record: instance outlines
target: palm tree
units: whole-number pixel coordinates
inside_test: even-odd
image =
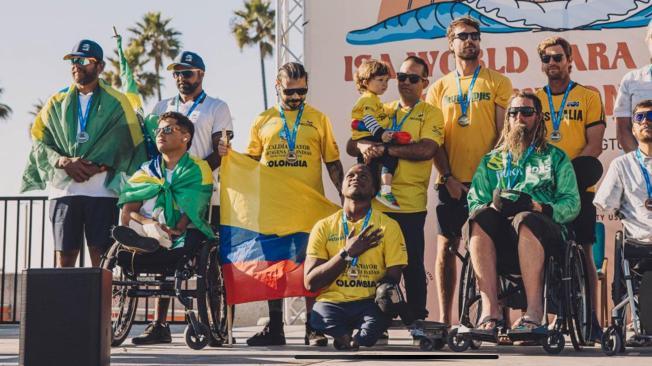
[[[8,105],[1,103],[0,104],[0,120],[8,119],[9,115],[12,113],[12,109]],[[0,94],[1,96],[4,90],[1,87],[0,89]]]
[[[181,45],[179,38],[180,32],[169,26],[172,18],[162,19],[160,12],[147,12],[141,21],[136,23],[136,27],[128,29],[136,35],[136,39],[142,46],[149,61],[154,61],[154,69],[156,88],[158,100],[162,100],[161,91],[161,77],[160,72],[165,58],[173,59],[179,53]]]
[[[41,99],[39,98],[36,103],[32,104],[32,110],[28,113],[34,117],[36,117],[38,114],[43,108],[45,104],[45,102]]]
[[[148,61],[142,59],[144,55],[144,49],[138,40],[132,39],[129,44],[124,50],[124,54],[128,64],[132,71],[136,82],[138,86],[138,90],[144,102],[155,95],[157,86],[161,79],[155,73],[142,70]],[[114,57],[107,57],[108,63],[112,66],[112,70],[105,71],[102,76],[105,80],[113,86],[118,89],[122,87],[122,81],[120,77],[120,60],[116,49],[114,49]]]
[[[270,9],[270,2],[266,0],[245,0],[244,4],[245,10],[238,10],[234,12],[235,16],[231,21],[231,30],[241,51],[246,46],[258,46],[260,54],[260,59],[264,104],[266,110],[268,108],[267,99],[264,59],[272,55],[275,38],[275,10]]]

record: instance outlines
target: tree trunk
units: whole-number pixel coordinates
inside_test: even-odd
[[[260,56],[261,69],[262,81],[263,94],[264,104],[264,109],[267,110],[268,108],[267,96],[266,89],[266,80],[265,69],[263,53],[262,48],[263,47],[259,46]]]
[[[155,67],[156,81],[157,91],[158,101],[160,101],[162,100],[161,89],[160,66],[161,62],[158,60],[156,60],[155,63]]]

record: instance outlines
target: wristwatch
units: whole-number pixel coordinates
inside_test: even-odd
[[[449,171],[448,173],[445,173],[442,177],[442,183],[445,184],[446,184],[449,178],[453,176],[452,175]]]
[[[351,261],[352,259],[352,258],[349,254],[346,249],[342,248],[342,249],[339,254],[339,255],[343,260],[347,261]]]

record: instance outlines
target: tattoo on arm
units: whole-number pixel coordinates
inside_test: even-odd
[[[330,178],[337,190],[341,196],[343,177],[344,173],[343,171],[343,167],[340,160],[337,161],[326,163],[326,165]]]

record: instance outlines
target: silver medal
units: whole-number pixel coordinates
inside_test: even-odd
[[[556,130],[553,130],[550,136],[551,140],[555,142],[557,142],[561,140],[562,136],[560,132]]]
[[[461,114],[458,119],[458,123],[460,126],[465,127],[469,125],[470,123],[468,116],[465,114]]]
[[[288,163],[294,163],[298,160],[296,152],[292,151],[289,151],[287,155],[286,159]]]
[[[76,139],[77,143],[83,144],[89,141],[90,137],[88,133],[84,131],[78,132]]]

